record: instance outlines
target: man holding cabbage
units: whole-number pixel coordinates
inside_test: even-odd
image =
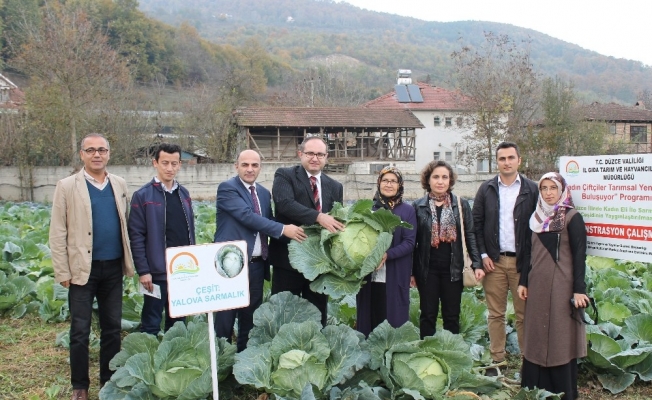
[[[279,168],[275,174],[272,193],[276,214],[276,220],[282,224],[307,225],[319,224],[330,232],[344,231],[344,225],[328,214],[335,202],[343,203],[343,185],[322,172],[328,157],[327,144],[318,135],[304,138],[297,153],[301,164],[293,167]],[[313,292],[309,286],[311,282],[290,265],[288,253],[288,240],[271,238],[269,252],[273,264],[272,285],[272,294],[288,291],[309,301],[320,310],[322,317],[322,324],[326,325],[328,295]]]

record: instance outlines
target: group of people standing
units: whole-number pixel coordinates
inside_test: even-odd
[[[415,229],[396,228],[391,246],[358,294],[357,329],[366,336],[385,319],[396,328],[409,320],[409,288],[417,286],[420,296],[420,337],[434,335],[440,304],[444,329],[459,334],[464,245],[471,258],[476,279],[482,280],[489,314],[488,321],[491,357],[498,366],[505,358],[505,317],[508,291],[512,291],[520,350],[524,353],[522,385],[566,393],[566,398],[577,398],[577,358],[587,355],[583,328],[579,319],[571,317],[570,298],[578,308],[588,305],[584,281],[586,237],[582,216],[575,211],[565,180],[557,173],[545,174],[538,185],[518,173],[521,158],[516,144],[504,142],[496,151],[499,175],[482,184],[472,205],[452,193],[457,173],[445,161],[433,161],[423,169],[420,181],[427,194],[410,205],[403,201],[404,184],[401,172],[396,167],[383,168],[378,177],[373,209],[387,208]],[[80,157],[85,167],[78,173],[58,182],[54,193],[50,231],[50,243],[56,281],[68,288],[71,318],[70,357],[73,400],[87,400],[89,387],[88,350],[93,300],[97,298],[100,329],[100,386],[113,376],[108,363],[120,349],[122,298],[122,275],[133,276],[134,267],[144,288],[151,293],[157,284],[162,297],[145,296],[141,319],[143,332],[158,335],[165,314],[164,331],[180,320],[169,316],[165,248],[195,244],[194,219],[190,194],[175,178],[181,167],[181,147],[162,143],[154,152],[153,163],[157,176],[134,193],[129,203],[126,182],[105,170],[111,154],[108,140],[100,134],[90,134],[81,141]],[[259,153],[252,150],[241,151],[234,164],[237,176],[218,184],[216,203],[217,223],[214,242],[243,240],[247,243],[250,301],[249,307],[215,313],[216,335],[231,339],[237,317],[237,350],[245,349],[253,323],[253,312],[262,304],[264,280],[269,280],[271,266],[272,294],[289,291],[308,300],[320,310],[323,326],[327,321],[327,296],[310,290],[310,282],[290,265],[287,243],[307,239],[301,226],[317,224],[331,232],[344,231],[344,225],[328,214],[335,202],[343,202],[343,185],[322,173],[329,155],[326,143],[320,137],[308,137],[299,145],[297,166],[277,169],[271,192],[256,182],[262,167]],[[486,371],[498,375],[498,367]]]
[[[579,309],[589,306],[585,282],[586,232],[582,216],[575,210],[570,192],[563,177],[556,172],[544,174],[538,184],[518,173],[521,157],[516,143],[503,142],[496,148],[498,175],[480,185],[472,206],[452,192],[457,177],[452,167],[444,161],[431,161],[421,172],[420,182],[426,194],[409,206],[403,203],[403,177],[396,168],[388,167],[379,172],[374,208],[386,208],[414,226],[413,230],[398,228],[394,233],[392,244],[376,271],[369,276],[357,297],[357,329],[367,335],[384,320],[397,328],[409,320],[409,287],[417,287],[420,300],[420,336],[434,336],[440,307],[444,329],[454,333],[460,333],[461,300],[463,291],[464,245],[470,256],[475,277],[483,285],[488,312],[488,329],[492,362],[485,375],[497,376],[506,363],[506,314],[509,292],[511,292],[516,319],[515,325],[522,356],[521,383],[523,387],[546,389],[554,393],[565,393],[564,398],[577,399],[577,359],[586,356],[586,336]]]

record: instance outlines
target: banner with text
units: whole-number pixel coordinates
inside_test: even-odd
[[[169,307],[171,317],[176,318],[184,316],[223,310],[240,308],[248,306],[250,301],[247,255],[247,246],[245,241],[234,241],[199,245],[167,248],[166,253]]]
[[[618,155],[567,157],[560,157],[560,172],[566,179],[570,189],[577,209],[584,217],[587,233],[587,254],[627,260],[649,262],[652,255],[652,154]]]

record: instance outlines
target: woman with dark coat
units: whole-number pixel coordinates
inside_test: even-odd
[[[476,279],[481,280],[484,276],[480,255],[476,245],[471,208],[466,200],[461,200],[462,210],[458,208],[457,196],[451,193],[457,176],[450,165],[443,161],[431,161],[421,172],[421,184],[428,194],[413,203],[417,218],[417,242],[414,254],[413,277],[420,295],[420,332],[421,338],[435,334],[439,306],[441,301],[443,328],[456,334],[460,331],[459,320],[463,287],[462,272],[464,264],[460,218],[463,218],[466,247],[473,263]]]
[[[409,293],[412,264],[412,255],[415,243],[416,229],[397,227],[393,234],[392,244],[385,254],[377,270],[368,276],[356,298],[357,308],[357,330],[366,336],[386,319],[392,327],[399,327],[408,321],[410,297]],[[394,167],[385,167],[380,171],[377,181],[377,191],[374,197],[374,210],[384,208],[389,210],[414,227],[416,223],[414,208],[402,201],[404,189],[403,179],[399,170]]]
[[[564,179],[559,173],[551,172],[543,175],[539,183],[539,198],[535,211],[530,219],[532,234],[531,266],[521,274],[518,290],[519,297],[526,302],[524,326],[524,343],[521,387],[545,389],[554,393],[564,392],[564,399],[574,399],[578,398],[577,381],[577,359],[587,355],[586,333],[582,320],[583,315],[576,309],[589,306],[585,283],[586,235],[585,225],[581,214],[575,210],[570,192]]]

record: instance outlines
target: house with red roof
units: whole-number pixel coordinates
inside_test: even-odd
[[[25,95],[13,82],[0,73],[0,112],[6,112],[15,113],[25,104]]]
[[[399,70],[399,76],[394,90],[363,105],[364,108],[395,110],[409,110],[418,118],[424,127],[415,131],[415,168],[418,172],[429,162],[433,160],[442,160],[446,161],[457,169],[459,173],[468,173],[483,172],[488,170],[488,160],[480,160],[473,166],[466,165],[461,161],[466,147],[463,142],[463,137],[475,128],[466,123],[469,107],[464,106],[466,97],[457,91],[450,90],[421,82],[412,85],[409,70]]]
[[[586,120],[607,123],[611,134],[625,143],[629,143],[631,153],[652,153],[652,110],[646,109],[646,105],[639,101],[633,106],[627,106],[614,103],[604,103],[595,102],[581,108],[582,117]]]

